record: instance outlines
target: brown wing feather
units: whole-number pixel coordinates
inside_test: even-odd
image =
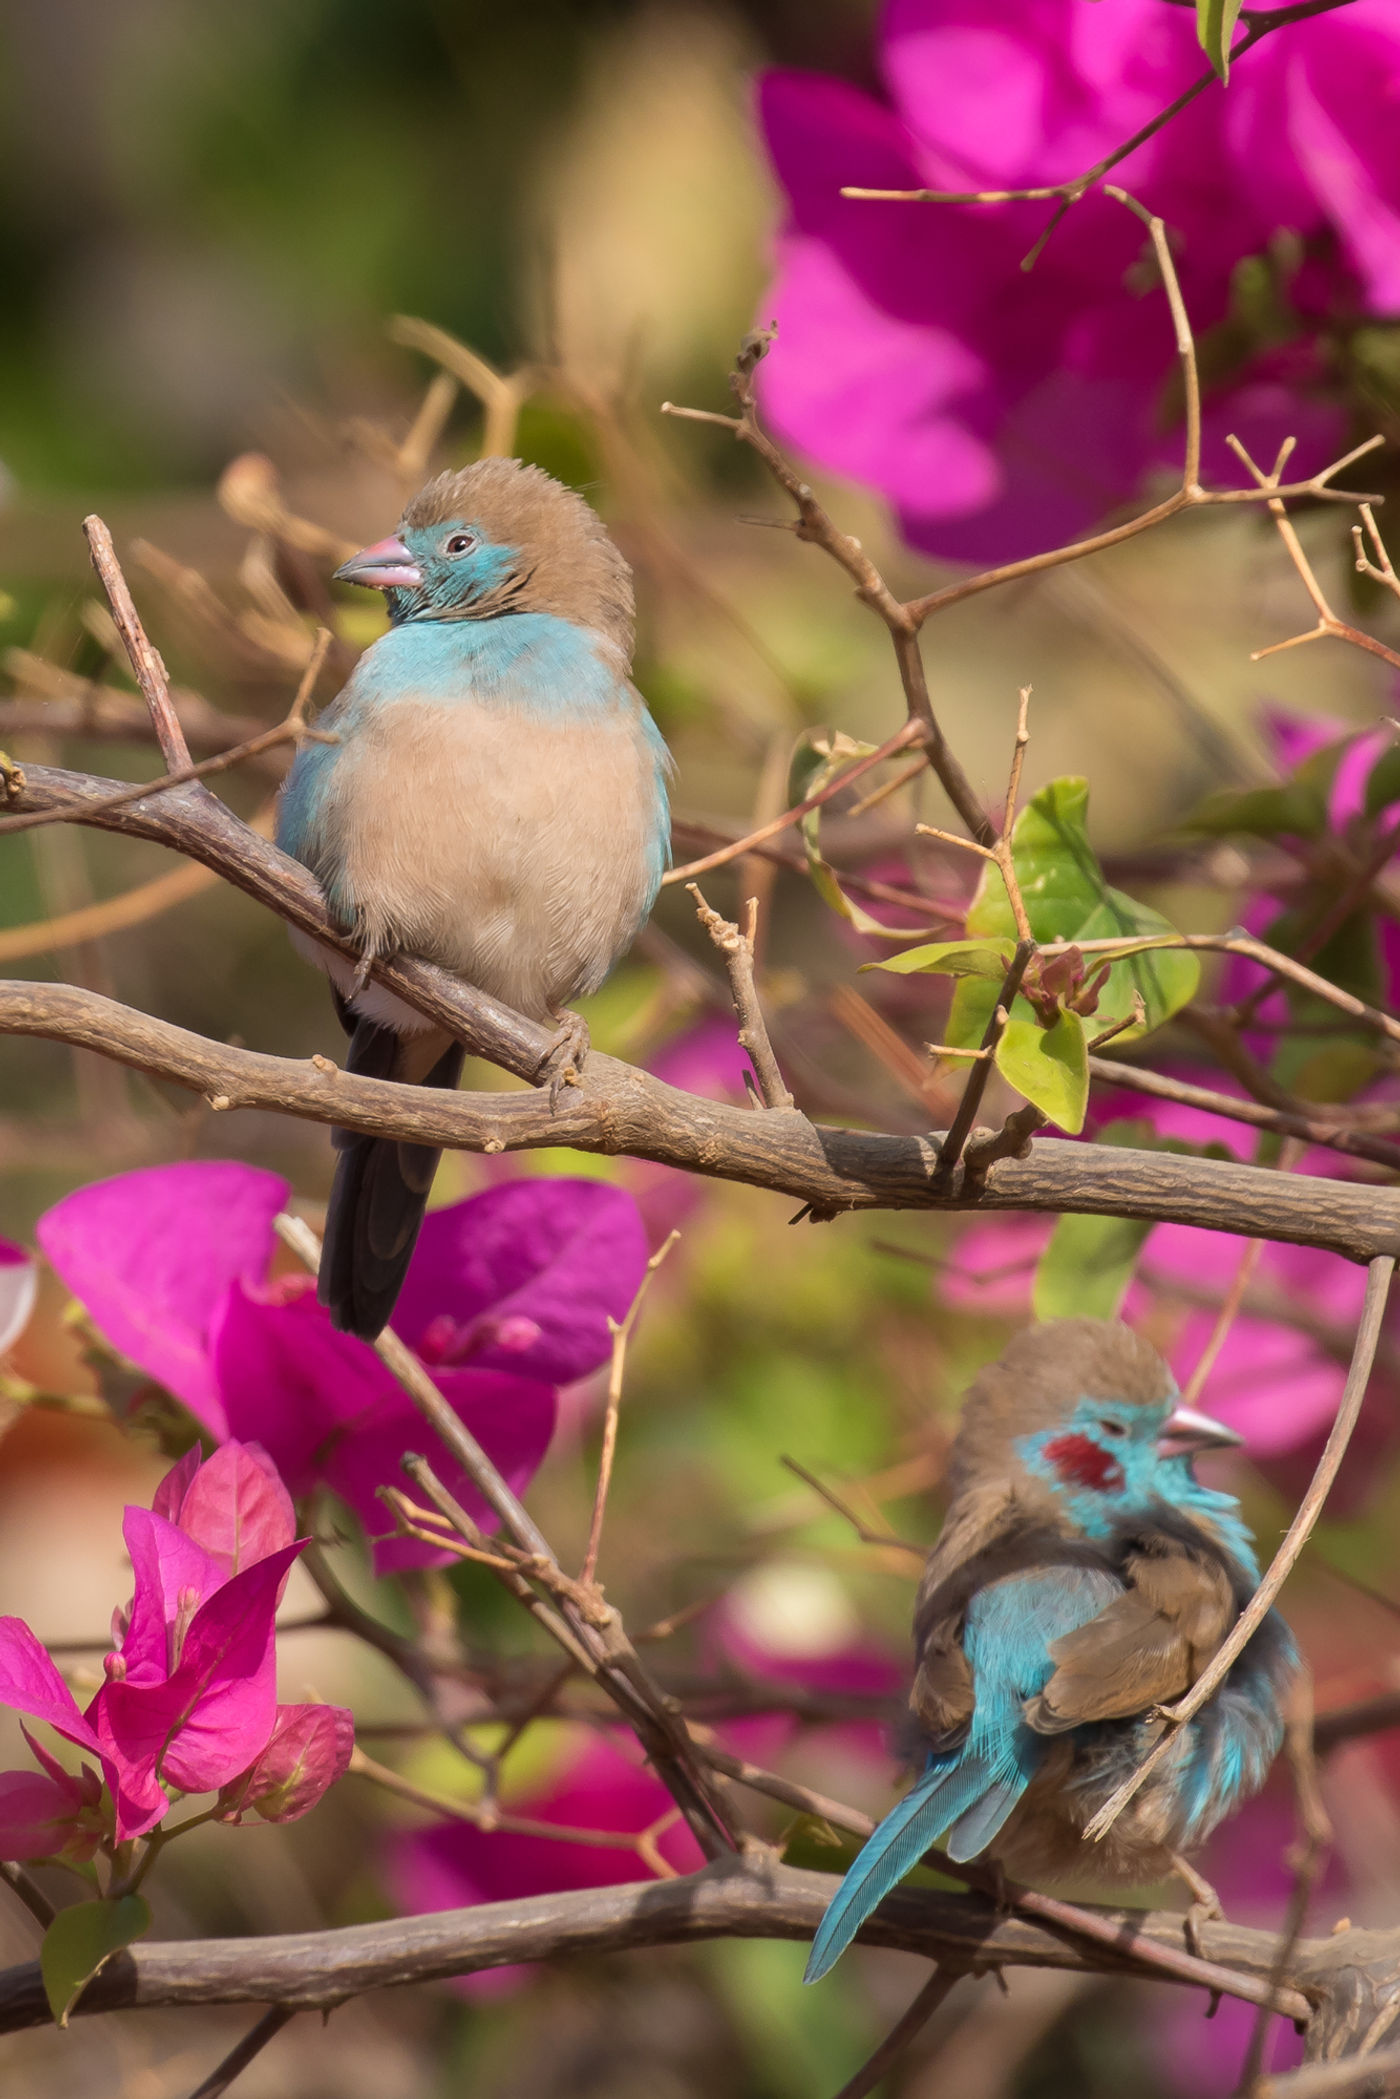
[[[1182,1695],[1202,1672],[1235,1618],[1237,1605],[1228,1574],[1221,1562],[1172,1538],[1151,1537],[1124,1560],[1125,1594],[1084,1626],[1054,1643],[1049,1652],[1057,1667],[1038,1698],[1026,1707],[1027,1722],[1041,1733],[1059,1733],[1087,1722],[1132,1716]]]

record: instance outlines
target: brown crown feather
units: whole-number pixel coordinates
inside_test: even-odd
[[[400,531],[459,521],[480,531],[491,544],[519,549],[520,561],[497,591],[471,608],[472,615],[506,610],[546,613],[601,632],[629,658],[634,636],[634,596],[630,569],[596,513],[584,498],[536,466],[504,457],[490,457],[458,471],[439,474],[410,500],[400,522]]]
[[[1121,1323],[1078,1317],[1032,1326],[1013,1338],[999,1358],[979,1373],[968,1393],[950,1467],[950,1487],[955,1494],[961,1484],[983,1475],[1005,1476],[1012,1440],[1065,1420],[1081,1397],[1112,1399],[1140,1405],[1159,1405],[1178,1393],[1171,1370],[1152,1346]]]

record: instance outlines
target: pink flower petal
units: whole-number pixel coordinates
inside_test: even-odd
[[[58,1855],[69,1847],[75,1835],[84,1803],[77,1785],[34,1772],[12,1771],[0,1773],[0,1860],[20,1862]]]
[[[535,1378],[551,1384],[573,1381],[608,1359],[612,1345],[607,1320],[623,1318],[642,1280],[648,1253],[644,1228],[634,1200],[622,1190],[594,1180],[531,1177],[498,1186],[462,1202],[428,1213],[393,1320],[394,1329],[421,1354],[430,1328],[437,1339],[436,1361]],[[506,1322],[528,1321],[535,1325],[535,1337],[524,1349],[503,1338]],[[443,1319],[452,1324],[451,1339],[443,1341]]]
[[[226,1437],[229,1427],[209,1360],[208,1335],[211,1320],[231,1283],[260,1282],[265,1275],[273,1243],[272,1220],[290,1197],[289,1185],[277,1176],[232,1162],[214,1161],[141,1169],[78,1190],[41,1217],[37,1234],[43,1253],[110,1342],[181,1399],[215,1437]]]
[[[224,1584],[224,1570],[185,1532],[152,1511],[129,1506],[124,1513],[123,1533],[135,1575],[134,1596],[119,1661],[119,1679],[133,1685],[163,1684],[174,1668],[177,1639],[181,1643],[199,1607]]]
[[[101,1751],[99,1740],[42,1644],[22,1619],[0,1616],[0,1705],[27,1717],[45,1722],[71,1742],[94,1751]]]
[[[178,1512],[173,1519],[228,1576],[291,1543],[297,1531],[291,1499],[269,1454],[257,1445],[230,1440],[186,1476],[184,1459],[166,1479],[173,1482],[180,1474]]]
[[[375,1539],[374,1563],[380,1574],[416,1567],[450,1564],[452,1555],[410,1539],[385,1537],[393,1522],[378,1492],[382,1486],[407,1486],[400,1462],[406,1452],[425,1453],[445,1485],[489,1535],[499,1527],[496,1515],[397,1385],[378,1408],[358,1420],[326,1450],[323,1476],[356,1513],[368,1536]],[[480,1442],[514,1492],[523,1494],[546,1455],[556,1422],[556,1388],[492,1371],[438,1371],[434,1378],[453,1409]]]
[[[286,1576],[305,1541],[263,1559],[225,1582],[196,1612],[187,1633],[179,1666],[164,1683],[107,1682],[95,1697],[88,1713],[109,1759],[119,1770],[117,1836],[123,1838],[141,1833],[158,1821],[168,1805],[162,1781],[186,1792],[216,1790],[248,1768],[268,1742],[276,1715],[274,1617]]]

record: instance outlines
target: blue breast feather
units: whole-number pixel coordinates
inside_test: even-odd
[[[604,721],[622,712],[630,713],[655,765],[656,820],[649,850],[650,905],[669,859],[668,753],[661,735],[597,635],[566,620],[539,613],[519,613],[478,620],[417,620],[394,626],[366,652],[325,719],[340,743],[304,743],[288,776],[279,805],[276,838],[281,849],[327,876],[334,859],[333,843],[322,835],[322,815],[335,765],[365,720],[403,699],[438,701],[447,709],[470,703],[520,711],[547,733],[550,723]]]
[[[1121,1584],[1105,1570],[1060,1568],[1053,1577],[1032,1573],[995,1582],[976,1594],[968,1610],[963,1644],[974,1678],[976,1701],[968,1733],[960,1746],[930,1757],[917,1783],[868,1840],[837,1891],[816,1934],[805,1976],[812,1983],[827,1973],[881,1899],[910,1871],[944,1831],[948,1856],[960,1863],[977,1857],[997,1836],[1028,1786],[1048,1744],[1023,1720],[1024,1706],[1043,1689],[1055,1666],[1048,1651],[1056,1640],[1086,1624],[1122,1593]],[[1279,1619],[1269,1619],[1224,1687],[1190,1729],[1186,1759],[1172,1774],[1177,1793],[1176,1842],[1188,1845],[1216,1824],[1242,1793],[1257,1787],[1282,1738],[1275,1690],[1294,1659],[1291,1640]],[[1076,1781],[1105,1794],[1140,1760],[1148,1743],[1139,1724],[1108,1721],[1074,1731],[1075,1746],[1091,1753],[1076,1759]]]

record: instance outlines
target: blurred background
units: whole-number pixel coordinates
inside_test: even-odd
[[[105,517],[176,685],[207,703],[206,750],[281,718],[308,655],[311,614],[334,621],[339,674],[378,630],[379,608],[323,581],[339,553],[386,532],[425,471],[474,458],[487,437],[482,388],[517,448],[594,499],[638,571],[641,686],[678,757],[676,857],[701,853],[787,805],[796,738],[822,725],[879,741],[904,712],[886,636],[815,550],[745,520],[782,515],[774,493],[722,432],[663,419],[662,399],[723,410],[732,351],[764,308],[779,203],[754,126],[754,77],[772,63],[870,79],[873,10],[849,0],[724,5],[551,0],[511,11],[448,0],[253,0],[219,11],[178,0],[0,1],[0,635],[7,753],[124,778],[151,771],[110,624],[86,563],[82,517]],[[650,1303],[634,1357],[604,1574],[636,1625],[698,1607],[665,1654],[680,1677],[721,1648],[754,1671],[810,1668],[830,1693],[821,1721],[767,1747],[805,1782],[880,1813],[895,1776],[880,1717],[899,1703],[914,1561],[857,1540],[779,1461],[789,1453],[913,1540],[930,1539],[957,1396],[1026,1306],[976,1284],[939,1286],[960,1234],[947,1221],[887,1217],[792,1229],[781,1199],[562,1153],[522,1157],[510,1172],[611,1174],[636,1193],[655,1231],[684,1233]],[[1102,559],[960,607],[927,634],[934,703],[980,793],[1001,795],[1021,685],[1034,685],[1026,785],[1088,771],[1095,841],[1111,874],[1194,928],[1229,924],[1241,875],[1234,846],[1181,855],[1172,828],[1212,788],[1270,778],[1265,707],[1362,728],[1386,705],[1384,668],[1339,648],[1248,660],[1311,616],[1266,521],[1235,513],[1193,517]],[[801,1992],[802,1947],[744,1943],[578,1964],[466,1990],[409,1991],[294,2024],[238,2086],[262,2095],[809,2099],[848,2076],[920,1984],[920,1962],[858,1951],[819,1993]],[[292,1057],[341,1052],[324,987],[254,904],[141,844],[59,826],[0,842],[0,959],[10,974],[79,982],[207,1035]],[[97,1639],[121,1583],[120,1514],[163,1470],[159,1407],[118,1425],[53,1279],[1,1378],[0,1605],[58,1643]],[[1024,1971],[960,1990],[898,2073],[902,2099],[1088,2099],[1229,2091],[1244,2039],[1238,2005],[1206,2027],[1196,1998]],[[706,882],[715,905],[764,900],[764,985],[778,1051],[802,1107],[826,1119],[908,1131],[947,1119],[957,1075],[922,1055],[942,1013],[934,980],[858,977],[878,952],[775,860],[747,859]],[[313,1219],[331,1176],[324,1129],[205,1105],[101,1060],[39,1041],[0,1041],[0,1233],[24,1242],[44,1207],[93,1177],[181,1157],[234,1157],[286,1173]],[[204,1831],[173,1856],[154,1889],[162,1934],[291,1930],[388,1914],[404,1893],[400,1810],[352,1778],[294,1830]],[[1387,1416],[1325,1550],[1352,1578],[1308,1568],[1289,1601],[1329,1705],[1400,1685],[1395,1439]],[[682,889],[669,890],[632,958],[588,1008],[595,1041],[703,1092],[739,1084],[723,986]],[[190,2089],[246,2021],[212,2013],[98,2020],[0,2042],[13,2090],[158,2099]],[[949,820],[927,779],[865,812],[838,809],[822,839],[888,922],[955,928],[971,879],[958,855],[909,851],[911,819]],[[1394,1921],[1400,1885],[1400,1765],[1388,1736],[1337,1751],[1340,1851],[1314,1921]],[[395,1733],[416,1711],[389,1667],[343,1638],[313,1631],[284,1641],[284,1697],[339,1697],[423,1783],[461,1783]],[[1241,1922],[1279,1914],[1287,1789],[1227,1830],[1208,1865]],[[532,1500],[560,1549],[582,1547],[600,1393],[579,1390]],[[824,482],[831,506],[909,594],[946,574],[902,548],[868,492]],[[384,1611],[451,1609],[484,1644],[529,1647],[488,1584],[452,1577]],[[1311,1444],[1227,1474],[1271,1549]],[[1303,520],[1320,571],[1346,600],[1346,527],[1327,513]],[[514,1782],[535,1799],[570,1746],[544,1730]],[[276,787],[276,767],[235,774],[220,789],[251,818]],[[435,1201],[485,1186],[492,1164],[459,1156],[443,1165]],[[31,1957],[29,1919],[4,1905],[0,1960]],[[1146,1315],[1169,1337],[1192,1307],[1166,1289]],[[788,1855],[833,1864],[809,1830]],[[478,1066],[468,1086],[513,1084]]]

